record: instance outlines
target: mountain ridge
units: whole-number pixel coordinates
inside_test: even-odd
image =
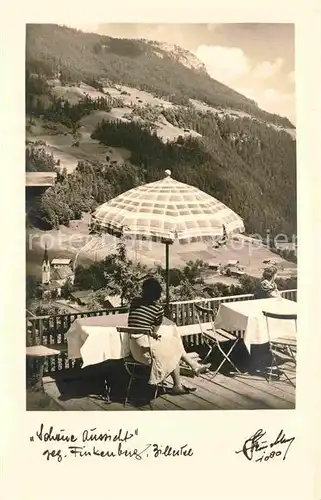
[[[196,71],[205,73],[209,76],[204,63],[194,54],[192,52],[177,45],[172,45],[165,42],[153,41],[149,41],[146,39],[141,39],[145,42],[153,46],[159,48],[163,51],[165,51],[174,59],[183,65],[190,69],[196,70]]]
[[[28,24],[27,29],[26,64],[31,71],[42,72],[47,76],[52,76],[60,70],[67,81],[71,79],[83,79],[84,75],[89,79],[109,78],[112,83],[119,83],[151,92],[158,97],[168,97],[174,104],[187,104],[188,99],[195,99],[215,107],[229,108],[246,112],[257,118],[279,125],[294,128],[290,121],[286,118],[261,110],[254,101],[210,77],[201,62],[198,69],[187,67],[178,60],[169,53],[168,47],[160,42],[126,39],[120,39],[92,33],[84,33],[75,29],[52,24],[42,25],[36,25]],[[182,57],[188,53],[190,60],[194,60],[195,66],[196,57],[191,52],[178,48]],[[155,47],[162,55],[162,59],[154,53]]]

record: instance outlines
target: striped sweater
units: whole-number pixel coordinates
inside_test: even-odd
[[[128,322],[128,326],[131,327],[143,328],[147,327],[155,327],[161,325],[163,318],[164,314],[164,310],[162,305],[155,302],[153,303],[149,303],[141,297],[137,297],[132,300],[129,311]]]

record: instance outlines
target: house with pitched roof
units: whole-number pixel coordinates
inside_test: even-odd
[[[44,254],[42,266],[41,287],[43,296],[48,295],[53,295],[53,293],[57,296],[61,296],[61,289],[68,280],[73,285],[75,277],[74,272],[72,265],[72,261],[69,259],[53,259],[50,264],[49,260],[47,246],[44,251]]]

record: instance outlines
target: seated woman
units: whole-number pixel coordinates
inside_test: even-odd
[[[185,351],[180,337],[175,328],[173,334],[160,336],[157,331],[162,322],[164,314],[164,310],[161,304],[157,303],[161,296],[162,290],[160,283],[155,278],[148,278],[143,283],[141,296],[133,299],[130,306],[128,321],[128,326],[140,328],[145,327],[152,328],[151,336],[138,334],[131,335],[130,340],[130,347],[131,353],[135,360],[146,365],[151,365],[151,375],[149,381],[150,385],[156,385],[171,375],[174,385],[171,392],[176,395],[188,393],[192,390],[183,386],[181,382],[179,364],[181,359],[185,361],[192,369],[196,376],[209,370],[210,364],[202,365],[190,358]],[[150,349],[152,354],[152,360],[150,356]]]
[[[277,269],[274,267],[271,267],[264,269],[262,276],[261,282],[256,294],[256,298],[265,298],[276,297],[280,296],[275,280]]]

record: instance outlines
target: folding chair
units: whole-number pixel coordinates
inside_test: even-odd
[[[202,337],[209,350],[203,361],[204,364],[216,347],[222,355],[223,359],[219,366],[210,378],[214,378],[220,370],[226,361],[234,368],[237,373],[241,373],[239,369],[235,365],[230,356],[236,345],[239,339],[236,335],[221,329],[217,331],[214,324],[215,314],[214,309],[212,309],[195,304],[197,318],[199,323]],[[232,345],[227,354],[219,344],[224,341],[233,341]],[[211,329],[205,330],[204,323],[208,322],[208,318],[211,324]],[[207,321],[204,321],[205,317]]]
[[[287,314],[273,313],[266,311],[262,311],[266,319],[266,324],[267,328],[269,345],[272,359],[268,381],[269,383],[271,381],[273,369],[276,367],[280,374],[281,377],[282,373],[290,383],[295,387],[295,385],[285,371],[280,369],[277,363],[276,357],[276,353],[278,349],[284,348],[289,356],[289,357],[296,367],[296,338],[288,338],[280,336],[272,339],[269,324],[269,319],[275,319],[291,321],[295,321],[295,335],[297,332],[297,314]]]
[[[146,328],[124,327],[117,327],[117,332],[120,333],[128,334],[129,340],[130,340],[131,335],[136,334],[147,335],[149,342],[149,353],[151,360],[151,365],[149,366],[144,364],[137,361],[130,355],[124,359],[124,365],[126,370],[129,375],[129,380],[126,392],[126,398],[125,396],[124,407],[125,407],[128,401],[133,380],[136,379],[147,379],[147,374],[149,379],[152,367],[153,359],[154,361],[153,353],[151,347],[150,339],[152,328]],[[163,381],[162,383],[156,384],[153,399],[156,399],[160,385],[163,385]],[[147,372],[143,375],[138,374],[136,368],[143,367]],[[152,409],[152,406],[150,401],[150,405]]]

